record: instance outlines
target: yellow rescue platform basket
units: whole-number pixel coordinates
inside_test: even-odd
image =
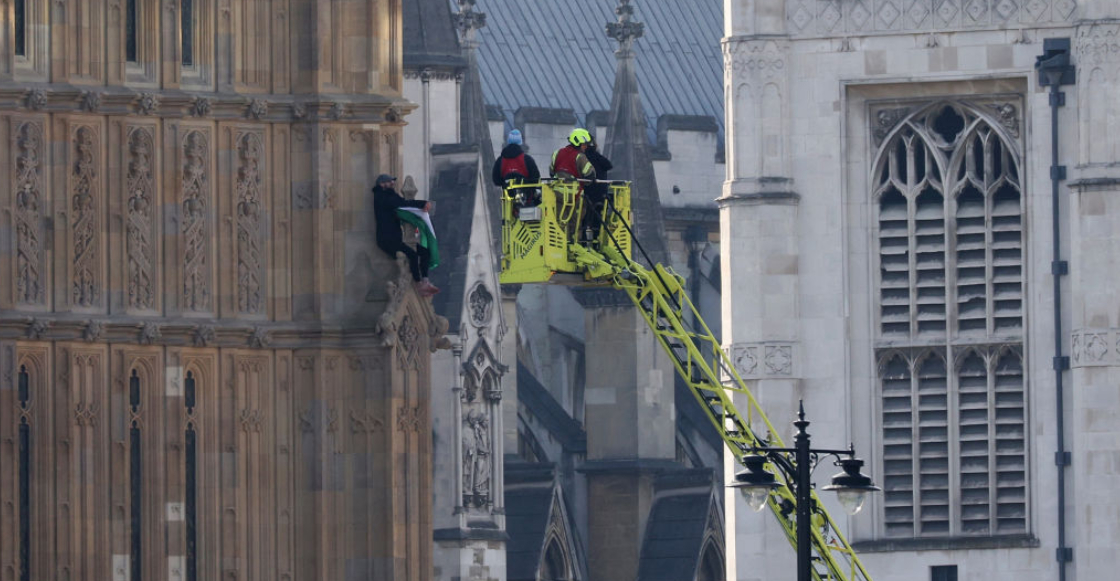
[[[584,189],[591,181],[543,180],[539,183],[510,183],[503,189],[502,208],[502,259],[500,283],[507,284],[544,283],[579,285],[609,284],[609,281],[596,281],[576,260],[577,252],[584,249],[596,251],[605,247],[617,249],[627,260],[631,258],[632,237],[631,232],[630,181],[598,182],[606,187],[606,200],[598,209],[588,202]],[[586,213],[599,211],[603,227],[597,232],[590,232],[592,223]]]

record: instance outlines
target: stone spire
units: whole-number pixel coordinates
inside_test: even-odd
[[[629,0],[620,0],[615,10],[618,21],[606,24],[606,35],[618,42],[619,47],[615,52],[617,63],[604,153],[613,164],[611,178],[632,180],[633,225],[639,240],[653,262],[664,262],[668,259],[661,208],[646,128],[646,120],[639,92],[633,47],[633,42],[644,34],[644,24],[632,20],[634,9]]]
[[[458,0],[459,9],[455,16],[455,23],[459,33],[463,56],[468,65],[462,81],[460,107],[460,144],[478,146],[482,171],[482,186],[487,193],[486,199],[491,217],[492,239],[497,249],[501,239],[500,220],[501,210],[499,193],[489,180],[489,171],[496,158],[489,130],[477,56],[478,40],[478,31],[486,25],[486,14],[475,11],[476,0]]]

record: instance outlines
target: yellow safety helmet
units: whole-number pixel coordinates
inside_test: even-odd
[[[593,140],[590,134],[586,129],[576,128],[570,134],[568,140],[572,145],[578,147],[584,144],[590,143]]]

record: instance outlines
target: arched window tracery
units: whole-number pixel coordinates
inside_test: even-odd
[[[896,537],[1021,534],[1027,531],[1024,382],[1010,362],[1001,374],[994,362],[1008,352],[1021,353],[1023,341],[1023,203],[1018,144],[979,104],[948,100],[912,108],[884,138],[872,169],[876,233],[877,353],[880,395],[881,457],[884,485],[884,533]]]

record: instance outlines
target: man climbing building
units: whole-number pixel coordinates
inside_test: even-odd
[[[397,251],[405,254],[418,292],[423,296],[431,296],[439,292],[439,288],[428,281],[428,272],[431,262],[432,254],[429,248],[434,242],[434,237],[428,232],[422,232],[422,240],[415,250],[403,242],[401,226],[402,217],[398,214],[397,209],[417,209],[427,212],[431,210],[431,203],[425,200],[408,200],[399,195],[393,188],[397,179],[384,173],[377,177],[373,190],[375,218],[377,230],[376,244],[391,257],[395,259]],[[424,236],[430,236],[430,242],[426,245]]]

